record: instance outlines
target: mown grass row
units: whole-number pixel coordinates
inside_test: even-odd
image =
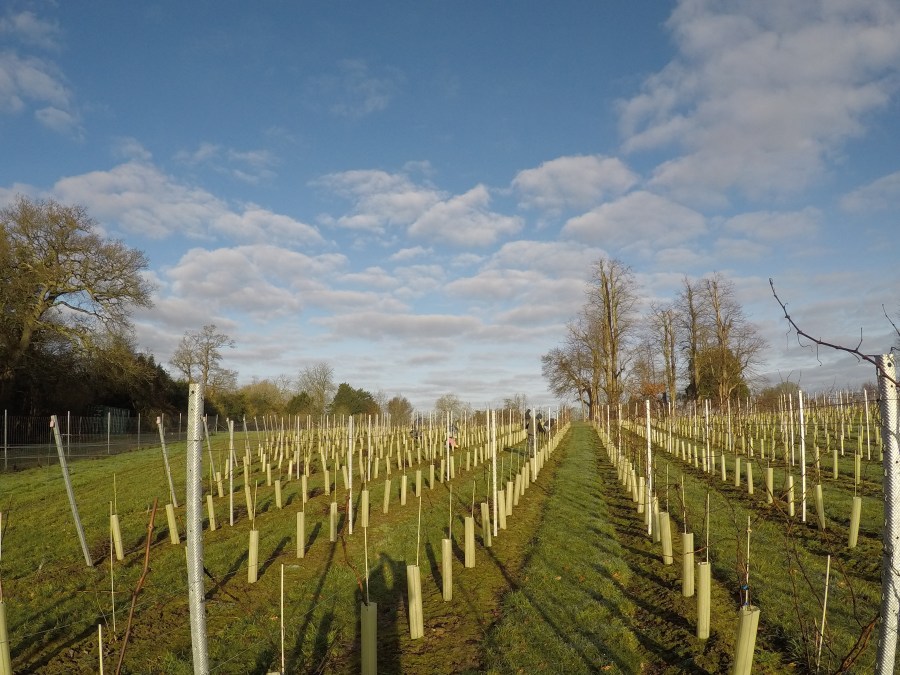
[[[151,571],[139,599],[126,657],[126,672],[191,673],[184,547],[169,544],[163,507],[169,493],[159,448],[72,465],[73,486],[96,567],[87,569],[82,559],[58,466],[0,476],[0,508],[4,516],[2,571],[15,668],[24,672],[89,672],[97,669],[96,625],[102,622],[107,637],[104,647],[108,668],[121,649],[127,605],[141,571],[150,505],[156,497],[160,502],[151,550]],[[260,532],[260,580],[254,584],[247,583],[247,545],[249,525],[240,482],[236,482],[236,524],[228,527],[227,496],[215,499],[219,529],[204,534],[210,664],[214,672],[237,673],[269,672],[280,667],[279,602],[280,571],[284,564],[287,671],[292,672],[352,672],[358,670],[359,610],[365,556],[363,531],[357,525],[349,536],[346,526],[346,490],[338,488],[342,537],[338,543],[329,542],[328,510],[331,497],[323,494],[321,472],[309,479],[310,500],[306,505],[306,558],[296,559],[296,512],[301,509],[300,484],[296,479],[283,486],[283,509],[276,509],[274,495],[257,466],[252,481],[260,480],[256,524]],[[540,516],[544,484],[552,479],[553,460],[524,497],[491,549],[479,546],[476,569],[462,568],[463,517],[471,512],[473,482],[479,503],[489,490],[486,464],[465,473],[465,448],[456,452],[456,479],[450,482],[423,489],[421,535],[418,540],[418,503],[413,494],[414,469],[409,470],[408,505],[399,506],[399,473],[394,465],[389,515],[382,514],[385,471],[370,483],[371,525],[368,530],[369,598],[379,604],[379,664],[384,672],[456,672],[480,668],[480,645],[501,594],[511,586]],[[422,569],[426,624],[425,639],[410,641],[407,632],[405,567],[417,558]],[[113,563],[117,617],[113,631],[108,524],[109,502],[113,500],[113,475],[126,549],[126,561]],[[440,544],[451,522],[455,543],[454,600],[447,604],[440,598]],[[184,446],[168,448],[177,486],[184,486]],[[503,474],[522,464],[523,447],[501,449]],[[359,484],[355,483],[355,509],[359,508]]]
[[[739,487],[734,485],[734,465],[726,466],[726,480],[721,479],[721,464],[712,472],[705,472],[655,444],[655,480],[662,510],[668,507],[680,530],[686,525],[695,533],[695,546],[702,546],[708,530],[710,538],[710,558],[716,579],[728,588],[735,610],[747,565],[746,550],[748,517],[750,526],[750,588],[752,601],[762,609],[758,644],[780,651],[798,668],[813,672],[818,668],[828,672],[870,672],[874,666],[875,650],[871,632],[880,600],[880,524],[882,509],[873,486],[860,492],[865,500],[858,547],[848,549],[847,532],[853,486],[844,473],[836,481],[822,473],[828,528],[818,531],[810,493],[810,511],[806,524],[801,520],[799,480],[795,516],[789,517],[782,487],[788,467],[779,467],[775,472],[775,502],[769,506],[763,482],[766,463],[754,458],[754,495],[748,494],[746,479],[746,457]],[[825,584],[826,556],[831,555],[831,576],[825,634],[820,657],[817,647]],[[626,432],[624,442],[634,460],[646,454],[646,438]],[[757,657],[757,669],[769,667],[779,673],[780,664],[768,664],[763,651]],[[704,511],[708,494],[710,502],[710,525],[707,531]],[[809,491],[815,473],[810,471]],[[795,479],[800,470],[793,468]]]

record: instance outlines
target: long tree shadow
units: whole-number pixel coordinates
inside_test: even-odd
[[[377,564],[369,572],[369,601],[378,603],[377,633],[376,640],[378,655],[378,671],[384,673],[402,673],[400,658],[400,635],[402,619],[406,616],[404,601],[403,583],[406,577],[406,565],[404,561],[396,561],[386,554],[380,553]],[[361,625],[358,612],[356,639],[353,649],[356,661],[353,665],[358,671],[361,648]],[[365,598],[363,594],[357,591],[358,607]]]
[[[305,550],[309,550],[313,544],[316,540],[322,528],[321,522],[317,522],[313,528],[310,534],[307,539],[306,546]]]
[[[259,569],[259,576],[263,575],[265,572],[283,552],[287,545],[290,541],[290,537],[285,536],[281,539],[271,555],[267,558]]]
[[[333,646],[338,640],[340,631],[331,629],[335,621],[334,602],[332,600],[332,607],[323,616],[319,624],[316,636],[313,645],[312,653],[310,657],[310,664],[312,672],[321,673],[328,672],[328,662]]]
[[[443,578],[441,570],[436,557],[435,552],[430,540],[426,540],[425,545],[425,549],[432,575],[438,591],[443,592]]]
[[[317,581],[310,607],[304,616],[303,624],[297,634],[294,646],[286,659],[286,668],[288,672],[300,672],[304,661],[304,647],[305,637],[314,616],[316,605],[319,599],[335,555],[337,544],[333,541],[329,547],[327,557]]]
[[[95,625],[91,624],[79,633],[73,635],[67,640],[59,644],[56,648],[45,653],[43,657],[29,664],[27,671],[21,672],[39,672],[46,667],[58,656],[70,648],[84,641],[96,631]],[[40,638],[44,640],[54,639],[56,635],[67,633],[67,628],[61,627],[40,634]]]

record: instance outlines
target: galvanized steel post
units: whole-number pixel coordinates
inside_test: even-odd
[[[188,420],[186,455],[187,459],[186,476],[186,514],[187,518],[186,543],[190,622],[194,673],[200,675],[209,673],[206,630],[204,577],[203,572],[202,491],[203,397],[203,383],[191,383],[189,391]]]
[[[882,429],[884,479],[885,521],[883,549],[881,619],[877,655],[876,672],[880,675],[886,675],[894,672],[900,604],[900,535],[900,444],[898,440],[898,408],[895,364],[893,355],[880,355],[877,360],[879,392]]]

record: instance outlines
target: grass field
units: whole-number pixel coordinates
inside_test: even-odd
[[[488,549],[483,545],[479,505],[489,490],[488,464],[464,471],[466,447],[456,451],[456,479],[429,488],[425,463],[419,540],[419,503],[412,491],[416,467],[405,470],[410,484],[406,506],[399,506],[399,472],[393,467],[389,514],[382,514],[385,472],[370,482],[371,523],[367,531],[370,600],[378,603],[378,667],[383,673],[530,672],[716,673],[729,670],[733,654],[747,515],[752,527],[751,593],[762,612],[754,672],[811,672],[810,649],[821,613],[825,554],[832,552],[832,578],[822,672],[835,672],[878,609],[880,538],[877,486],[868,484],[859,546],[851,552],[845,545],[849,494],[845,483],[826,484],[829,529],[823,533],[765,503],[761,467],[757,467],[755,496],[716,475],[705,474],[657,447],[655,464],[661,507],[668,501],[675,533],[683,529],[685,513],[698,541],[705,540],[704,504],[710,494],[710,560],[713,566],[711,638],[696,639],[696,599],[681,597],[678,537],[674,565],[665,567],[609,457],[609,449],[589,424],[574,424]],[[150,553],[151,569],[137,603],[123,673],[191,673],[184,545],[170,545],[163,504],[168,494],[160,448],[71,465],[73,484],[95,566],[89,569],[82,558],[58,465],[0,476],[0,509],[3,513],[2,579],[15,672],[98,672],[97,624],[103,624],[105,669],[111,673],[122,645],[131,594],[141,573],[149,510],[156,497],[160,502]],[[357,513],[353,535],[347,533],[345,489],[338,478],[342,536],[336,544],[329,541],[329,495],[324,495],[321,471],[309,476],[310,500],[306,505],[306,557],[297,559],[295,522],[302,500],[297,479],[284,484],[281,510],[258,462],[250,483],[259,484],[256,525],[260,532],[259,582],[247,583],[247,548],[250,526],[238,471],[235,526],[228,526],[228,495],[215,499],[219,529],[204,532],[209,659],[215,673],[266,673],[281,668],[279,586],[285,574],[285,672],[358,672],[360,661],[359,611],[365,588],[366,551]],[[424,638],[409,640],[405,567],[417,558],[422,574]],[[110,562],[108,526],[114,483],[126,550],[125,562]],[[441,543],[451,523],[454,545],[452,602],[442,600]],[[463,518],[471,513],[475,484],[476,568],[463,567]],[[522,463],[521,443],[500,451],[501,487]],[[184,493],[185,447],[168,448],[179,495]],[[625,430],[621,447],[635,459],[647,447],[644,438]],[[873,639],[848,672],[870,672],[875,659]],[[359,486],[354,482],[355,509],[359,510]],[[212,446],[220,465],[223,445]]]

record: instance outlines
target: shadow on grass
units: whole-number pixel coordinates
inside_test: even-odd
[[[283,552],[290,541],[290,537],[283,537],[278,544],[270,556],[265,560],[263,564],[259,569],[259,576],[263,575],[265,572]]]

